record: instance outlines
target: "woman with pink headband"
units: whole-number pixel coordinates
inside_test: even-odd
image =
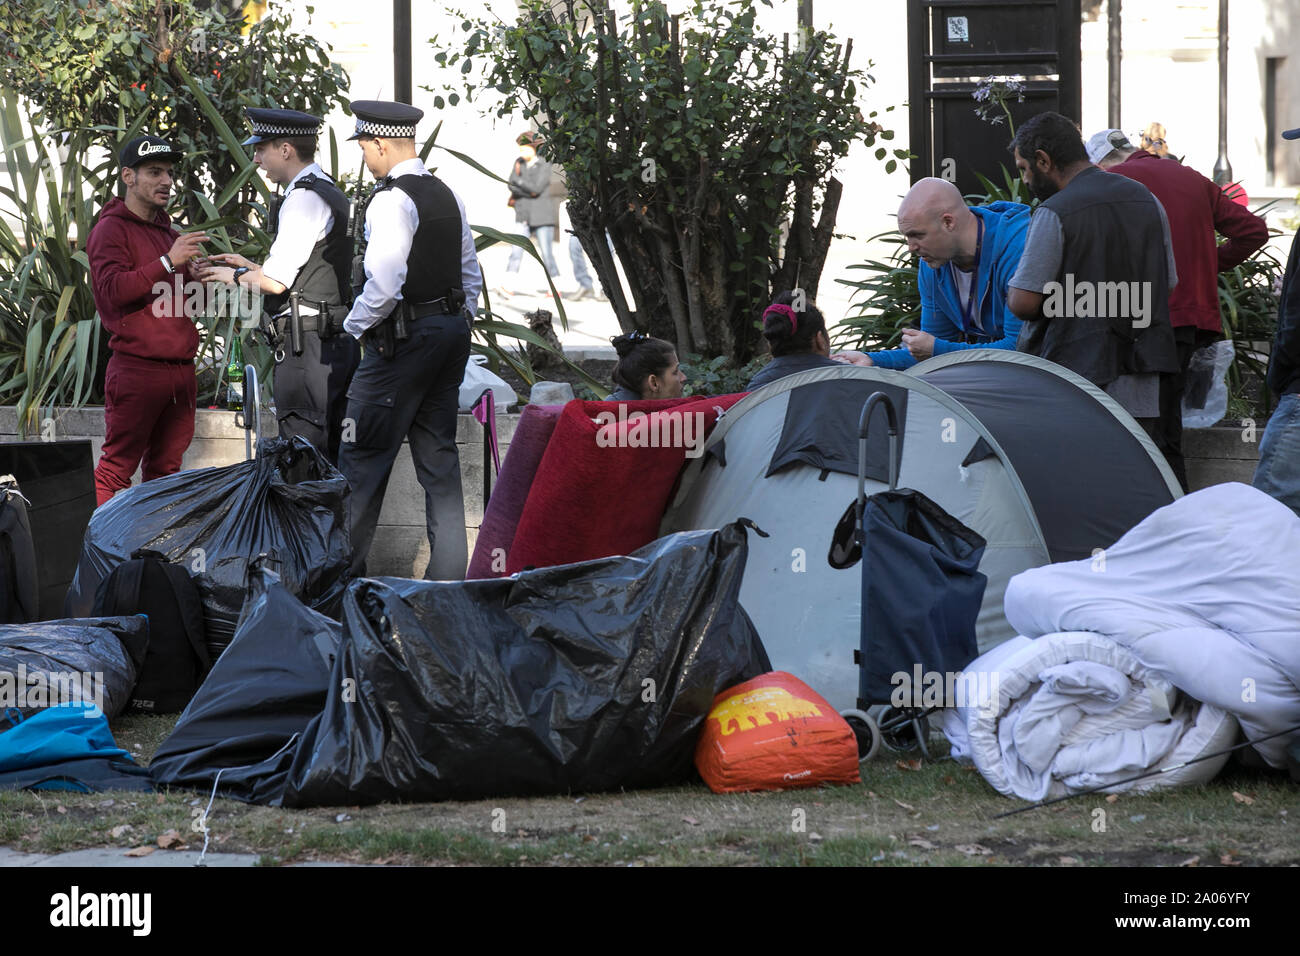
[[[816,368],[840,366],[830,357],[830,341],[824,317],[814,304],[806,303],[803,310],[795,310],[793,292],[780,293],[762,316],[763,332],[774,358],[749,382],[748,389],[753,390],[788,375]]]

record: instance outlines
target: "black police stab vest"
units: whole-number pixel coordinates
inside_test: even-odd
[[[306,189],[321,197],[329,207],[332,215],[332,225],[326,236],[316,243],[290,288],[283,293],[265,296],[264,308],[273,316],[287,306],[290,292],[298,292],[302,303],[347,304],[350,300],[350,275],[352,248],[348,235],[349,201],[339,187],[327,178],[308,173],[296,182],[294,189]],[[272,211],[269,224],[272,233],[278,233],[279,208],[277,204]]]
[[[406,193],[417,207],[418,225],[408,257],[406,278],[401,290],[403,300],[414,305],[446,297],[450,291],[462,288],[461,257],[462,219],[454,194],[442,181],[432,175],[407,174],[384,182],[375,192],[394,187]]]

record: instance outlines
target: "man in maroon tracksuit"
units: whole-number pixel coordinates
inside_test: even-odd
[[[187,266],[207,236],[201,233],[178,234],[164,211],[173,184],[172,167],[182,155],[163,139],[144,135],[125,144],[119,155],[126,199],[113,198],[102,211],[86,242],[95,304],[109,336],[110,357],[105,378],[106,437],[95,475],[97,505],[129,486],[137,467],[142,464],[144,481],[178,471],[194,431],[196,388],[194,360],[200,336],[185,311]]]
[[[1087,145],[1090,160],[1101,168],[1141,183],[1161,202],[1167,216],[1177,271],[1177,285],[1169,292],[1169,314],[1178,354],[1179,371],[1162,384],[1160,403],[1161,416],[1171,447],[1165,451],[1170,465],[1185,491],[1188,487],[1181,447],[1183,393],[1192,352],[1223,337],[1217,274],[1235,268],[1269,240],[1265,221],[1231,199],[1221,188],[1190,167],[1135,148],[1121,131],[1107,128],[1090,138]],[[1227,240],[1217,245],[1216,232]]]

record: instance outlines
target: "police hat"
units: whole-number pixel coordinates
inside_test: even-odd
[[[348,140],[355,140],[363,136],[398,138],[414,138],[417,124],[424,114],[422,110],[407,104],[388,101],[365,100],[351,102],[350,107],[356,119],[356,131]]]
[[[251,145],[270,140],[288,137],[318,137],[322,124],[321,118],[296,110],[261,108],[246,108],[245,112],[252,128],[252,135],[243,141],[243,145]]]
[[[145,161],[156,159],[175,162],[183,158],[183,153],[173,147],[168,141],[152,135],[144,135],[132,139],[121,148],[119,155],[121,168],[132,168]]]

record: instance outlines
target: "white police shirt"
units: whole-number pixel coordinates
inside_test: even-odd
[[[282,199],[278,220],[277,233],[262,269],[264,275],[290,288],[308,259],[315,245],[326,237],[333,225],[333,214],[325,200],[311,189],[294,189],[300,179],[310,174],[329,181],[319,164],[313,162],[302,169],[289,184]]]
[[[365,235],[368,244],[364,259],[366,282],[344,323],[345,330],[359,339],[367,329],[386,318],[400,299],[407,272],[407,261],[418,224],[417,208],[410,197],[399,188],[391,187],[376,194],[366,208]],[[471,308],[481,291],[482,283],[474,242],[460,197],[453,192],[462,222],[461,253],[462,289]],[[404,175],[430,175],[419,157],[400,162],[390,170],[389,176],[394,179]]]

